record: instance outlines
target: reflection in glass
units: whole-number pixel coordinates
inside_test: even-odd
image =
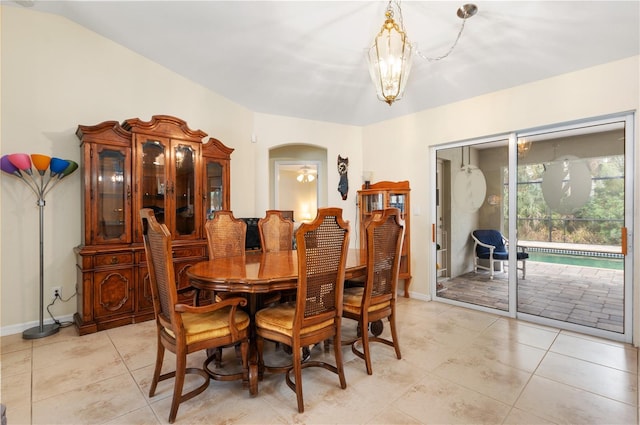
[[[223,169],[220,163],[211,161],[207,163],[206,171],[207,175],[207,187],[205,191],[206,195],[207,215],[208,218],[213,218],[213,212],[218,211],[223,209],[223,184],[222,177]]]
[[[177,145],[174,150],[176,171],[175,180],[176,224],[176,230],[179,235],[189,235],[194,233],[195,227],[194,207],[195,187],[195,173],[194,160],[195,154],[193,148],[188,145]]]
[[[109,150],[105,149],[99,153],[98,162],[98,189],[97,193],[100,194],[98,200],[98,215],[99,231],[105,240],[112,239],[119,239],[124,232],[124,214],[125,202],[124,175],[125,157],[122,152],[114,150]]]
[[[165,193],[166,189],[165,172],[165,151],[162,143],[154,140],[148,140],[142,144],[143,158],[143,177],[142,186],[143,208],[152,208],[157,220],[161,223],[165,223],[165,218],[164,214],[165,208]]]

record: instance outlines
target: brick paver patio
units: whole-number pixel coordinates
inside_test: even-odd
[[[521,279],[521,272],[518,270],[518,311],[525,313],[605,330],[622,333],[623,329],[624,294],[623,271],[608,269],[527,261],[527,270],[526,279]],[[442,282],[437,293],[438,297],[504,310],[508,310],[507,273],[496,272],[493,280],[489,280],[489,272],[479,270],[478,273],[471,272]]]

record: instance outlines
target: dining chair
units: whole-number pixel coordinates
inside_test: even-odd
[[[341,389],[345,389],[346,385],[341,348],[341,326],[343,287],[349,240],[349,224],[342,219],[342,208],[320,208],[314,221],[302,224],[296,233],[298,270],[297,300],[268,307],[258,311],[255,316],[258,358],[260,371],[266,369],[272,372],[284,372],[286,384],[296,393],[299,414],[304,412],[302,384],[302,370],[311,367],[321,367],[338,375]],[[268,367],[264,364],[263,349],[265,339],[282,343],[291,346],[293,355],[292,364],[281,368]],[[335,365],[321,360],[312,360],[302,361],[302,348],[322,342],[328,339],[333,339]],[[293,371],[294,379],[290,379]]]
[[[370,342],[379,342],[393,347],[397,358],[401,359],[401,354],[398,341],[396,323],[396,294],[404,230],[404,221],[401,217],[401,211],[396,208],[389,208],[382,211],[367,223],[365,230],[366,236],[367,274],[363,287],[349,287],[344,290],[343,311],[343,317],[358,321],[359,334],[356,338],[348,341],[344,341],[342,345],[351,345],[353,353],[365,360],[367,374],[372,375]],[[369,336],[370,326],[384,318],[388,319],[390,325],[391,339],[381,338],[377,332]],[[358,343],[363,347],[361,352],[357,347]]]
[[[246,223],[242,220],[234,218],[233,211],[223,210],[221,211],[216,211],[213,219],[205,221],[205,230],[208,246],[208,254],[210,259],[231,257],[236,256],[245,256],[245,243],[247,227]]]
[[[237,307],[246,305],[246,300],[240,297],[228,298],[223,301],[200,307],[196,307],[179,303],[172,254],[171,236],[166,226],[157,222],[152,209],[141,209],[139,213],[143,227],[143,239],[153,301],[157,334],[157,352],[154,372],[148,396],[153,398],[159,381],[175,378],[172,401],[168,421],[172,424],[176,417],[179,405],[206,390],[211,379],[224,380],[248,379],[248,371],[249,331],[250,319],[248,315]],[[235,374],[219,375],[207,367],[213,358],[207,357],[202,368],[186,367],[187,355],[202,350],[233,346],[239,344],[242,358],[242,372]],[[186,374],[197,374],[204,378],[204,382],[199,386],[184,394],[182,393]],[[165,350],[174,353],[176,358],[175,370],[161,374]]]
[[[209,259],[233,257],[246,255],[245,245],[247,229],[247,223],[240,219],[235,218],[232,211],[226,210],[216,211],[213,218],[205,222],[205,230],[207,241]],[[232,297],[244,296],[245,295],[225,292],[211,293],[212,299],[216,302]],[[222,367],[222,348],[216,350],[214,357],[216,367]],[[196,292],[196,297],[200,296]]]
[[[281,211],[277,210],[267,210],[264,218],[260,218],[258,222],[258,226],[261,245],[263,251],[267,252],[291,250],[293,247],[293,230],[294,226],[292,220],[285,219]]]
[[[272,252],[289,251],[293,249],[293,221],[284,217],[287,212],[277,210],[267,210],[264,218],[258,219],[258,225],[261,247],[264,252]],[[269,297],[263,300],[263,304],[266,305],[277,302],[283,299],[290,300],[294,299],[295,295],[295,289],[284,293],[280,292],[269,294]]]

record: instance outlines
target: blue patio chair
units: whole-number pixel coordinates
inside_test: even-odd
[[[487,229],[483,230],[474,230],[471,235],[474,242],[474,273],[479,269],[490,270],[490,279],[493,279],[495,266],[497,262],[500,266],[500,270],[504,270],[503,266],[508,265],[508,242],[500,232],[496,230]],[[517,259],[516,264],[521,261],[522,267],[517,267],[517,270],[522,270],[522,279],[526,278],[526,260],[530,257],[526,251],[526,247],[518,246]],[[488,266],[478,264],[480,260],[488,260]]]

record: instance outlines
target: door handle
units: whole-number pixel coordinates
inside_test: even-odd
[[[622,248],[621,246],[622,255],[625,256],[627,255],[627,229],[626,227],[622,227],[621,230],[621,242]]]

